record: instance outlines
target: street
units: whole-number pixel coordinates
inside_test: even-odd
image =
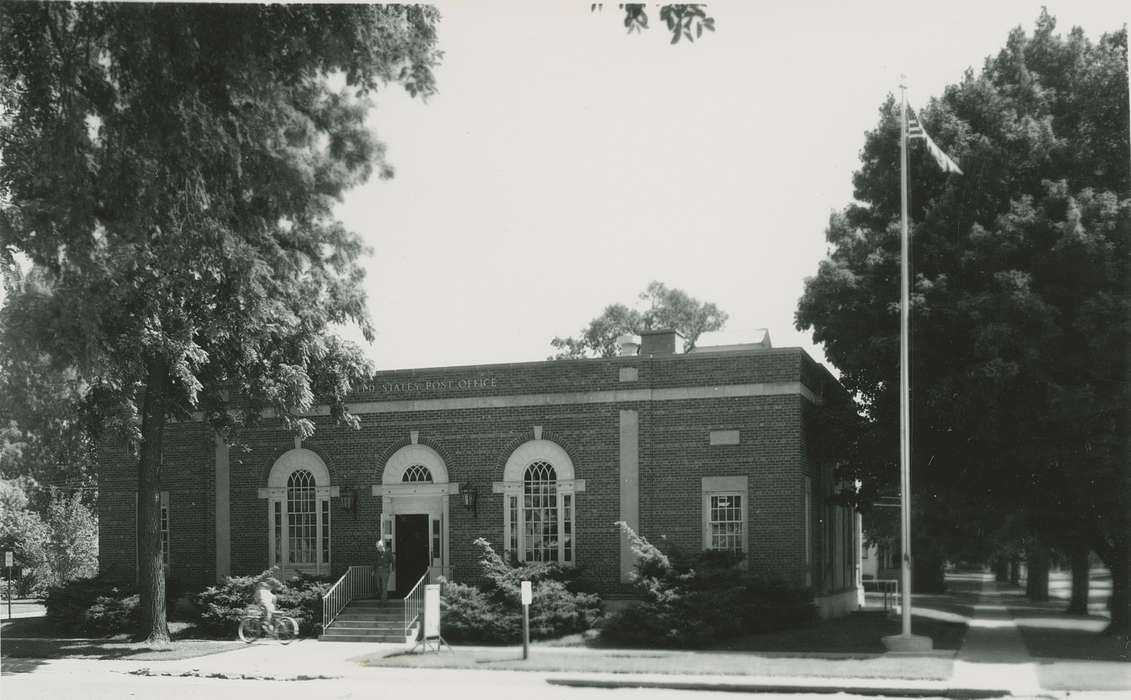
[[[281,699],[407,697],[430,698],[490,698],[494,700],[542,698],[591,698],[609,694],[609,689],[567,687],[548,684],[546,674],[518,672],[404,669],[366,669],[365,675],[303,681],[243,680],[176,676],[148,676],[131,674],[128,667],[139,665],[75,660],[53,661],[27,673],[9,671],[9,665],[18,669],[18,660],[6,660],[2,683],[3,696],[8,700],[52,700],[81,697],[85,700],[106,700],[128,697],[158,697],[175,700],[208,696],[209,700],[266,696]],[[617,689],[616,698],[626,700],[641,698],[703,698],[703,691],[644,688]],[[788,696],[769,694],[760,697],[772,698]],[[160,672],[159,666],[153,666],[152,671]]]

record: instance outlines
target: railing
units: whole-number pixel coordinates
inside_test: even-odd
[[[404,629],[406,636],[409,632],[411,625],[415,623],[420,617],[423,611],[424,595],[424,586],[430,579],[430,569],[426,569],[421,577],[411,590],[404,598]]]
[[[878,592],[882,594],[883,610],[889,610],[897,603],[901,605],[902,603],[899,589],[900,583],[898,579],[867,579],[862,582],[863,589],[867,592]]]
[[[374,591],[373,572],[373,566],[350,566],[340,579],[331,587],[323,597],[323,629],[325,630],[349,603],[358,598],[372,596]]]

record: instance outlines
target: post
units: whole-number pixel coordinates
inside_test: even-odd
[[[901,230],[900,331],[900,463],[901,501],[901,579],[900,592],[901,614],[901,634],[886,637],[882,640],[890,651],[913,651],[928,650],[932,648],[932,640],[928,637],[914,637],[911,632],[911,606],[912,570],[910,526],[910,476],[911,440],[909,385],[909,299],[910,253],[908,202],[907,108],[905,85],[901,84],[900,114]]]
[[[901,186],[901,272],[900,295],[900,465],[901,487],[901,603],[902,635],[911,636],[911,552],[910,529],[910,426],[909,375],[909,300],[910,246],[908,226],[908,185],[907,124],[905,86],[901,85],[900,130]]]
[[[528,659],[529,649],[529,606],[532,601],[532,586],[530,581],[521,581],[521,599],[523,611],[523,660]]]
[[[7,573],[7,596],[8,620],[11,621],[12,619],[11,600],[12,602],[11,588],[12,570],[14,563],[13,551],[5,551],[5,565]]]

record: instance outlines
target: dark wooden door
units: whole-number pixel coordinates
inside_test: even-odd
[[[428,532],[429,516],[424,514],[396,515],[395,528],[395,550],[396,590],[399,597],[405,596],[418,581],[429,565],[429,543]]]

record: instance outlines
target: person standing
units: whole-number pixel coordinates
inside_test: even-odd
[[[387,590],[387,584],[390,572],[393,566],[394,556],[393,552],[388,549],[383,539],[379,539],[376,543],[376,556],[374,570],[376,579],[376,583],[379,596],[382,601],[386,600]]]

